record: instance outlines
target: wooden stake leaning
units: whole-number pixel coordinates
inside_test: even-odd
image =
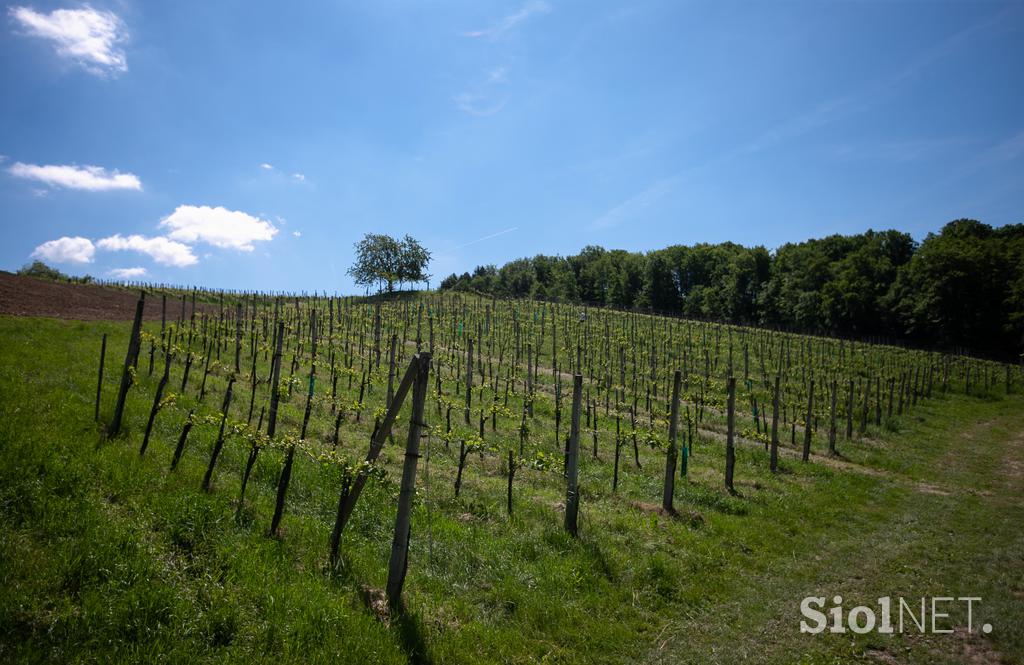
[[[428,384],[431,357],[429,353],[414,354],[412,365],[415,369],[412,411],[408,434],[393,542],[390,556],[386,589],[389,606],[392,610],[400,610],[402,606],[401,596],[408,565],[408,551],[411,532],[411,512],[415,491],[415,484],[421,433],[426,426],[423,421],[425,400]]]

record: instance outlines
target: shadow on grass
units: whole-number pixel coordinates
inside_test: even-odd
[[[606,552],[599,542],[595,540],[586,539],[581,542],[583,548],[591,559],[594,567],[606,580],[613,583],[617,581],[619,577],[618,571],[614,561]]]
[[[400,648],[406,653],[409,663],[416,665],[433,665],[433,660],[428,651],[421,618],[416,612],[408,608],[403,602],[395,607],[390,607],[384,590],[363,583],[359,589],[362,602],[378,621],[396,630]],[[343,570],[337,574],[345,576],[349,575]]]
[[[111,436],[110,431],[110,426],[106,421],[102,419],[95,424],[95,429],[91,428],[85,431],[93,432],[96,438],[95,450],[99,450],[105,446],[117,443],[126,443],[133,440],[133,434],[132,430],[127,423],[123,424],[119,432],[115,435]]]
[[[393,615],[393,622],[398,631],[401,646],[407,655],[410,663],[417,665],[433,665],[433,661],[428,651],[421,620],[418,615],[406,608],[402,608]]]
[[[355,581],[353,570],[343,555],[340,555],[336,563],[333,565],[328,561],[323,562],[323,572],[327,580],[334,586],[351,586]]]
[[[683,504],[728,515],[741,516],[748,514],[749,510],[748,500],[744,495],[735,489],[709,487],[699,483],[692,482],[683,486],[683,490],[678,498]]]

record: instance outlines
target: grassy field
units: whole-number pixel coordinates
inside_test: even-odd
[[[239,479],[249,449],[229,440],[210,494],[199,489],[216,429],[196,426],[178,470],[167,471],[185,411],[196,403],[194,387],[159,417],[147,455],[137,452],[159,370],[130,394],[125,436],[107,441],[92,415],[100,337],[109,333],[105,416],[129,334],[127,323],[84,323],[5,317],[0,319],[0,656],[4,662],[428,662],[673,663],[1024,662],[1024,397],[941,395],[919,402],[913,411],[840,446],[842,458],[816,455],[805,465],[783,436],[782,473],[772,474],[762,445],[748,440],[738,444],[736,495],[723,488],[724,444],[709,432],[696,441],[687,480],[676,492],[677,518],[635,504],[659,503],[664,452],[641,447],[642,469],[634,467],[631,448],[623,448],[618,493],[611,492],[611,448],[604,437],[597,461],[583,439],[581,537],[573,540],[562,530],[562,474],[522,468],[515,477],[515,513],[506,515],[503,454],[470,455],[460,497],[452,496],[457,453],[435,437],[421,462],[404,615],[383,618],[372,602],[385,582],[405,422],[385,450],[386,480],[369,483],[342,543],[342,567],[329,571],[326,551],[339,485],[336,469],[310,462],[297,465],[281,537],[266,537],[281,456],[268,451],[260,456],[240,519],[234,519]],[[952,605],[952,635],[800,634],[800,600],[808,596],[843,596],[846,609],[884,597],[976,596],[973,634],[967,634],[963,604]],[[341,447],[359,455],[366,447],[372,415],[358,425],[344,424]],[[291,428],[301,420],[302,399],[286,404],[283,420]],[[216,409],[224,384],[213,379],[205,407]],[[329,417],[317,416],[311,426],[321,436],[332,428]],[[550,426],[548,406],[538,403],[539,432]],[[987,636],[976,632],[985,621],[995,628]]]

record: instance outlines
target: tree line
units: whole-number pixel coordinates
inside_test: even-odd
[[[499,297],[521,297],[639,309],[732,323],[778,327],[804,333],[896,339],[933,347],[969,349],[987,356],[1016,359],[1024,348],[1024,223],[995,228],[975,220],[959,218],[917,244],[909,234],[893,230],[831,236],[783,245],[773,252],[762,246],[748,247],[736,243],[676,245],[645,253],[586,246],[579,254],[564,257],[540,255],[514,260],[502,266],[483,265],[461,275],[453,274],[441,281],[440,289],[468,291]]]

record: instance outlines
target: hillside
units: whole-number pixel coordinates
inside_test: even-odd
[[[1017,621],[1024,591],[1024,377],[1018,367],[969,358],[680,319],[521,300],[495,301],[431,293],[389,304],[351,299],[271,298],[249,294],[233,307],[173,310],[162,332],[159,316],[144,323],[120,434],[108,437],[130,336],[130,322],[57,318],[0,316],[0,519],[0,658],[6,661],[201,662],[275,661],[652,663],[669,662],[1020,662],[1024,657],[1024,627]],[[882,597],[977,596],[970,633],[963,604],[948,605],[950,634],[801,634],[800,602],[807,596],[838,596],[848,609]],[[416,385],[399,410],[392,438],[372,466],[357,466],[418,348],[431,354],[419,452],[405,455]],[[389,610],[385,599],[403,467],[416,460],[403,607]],[[344,490],[363,470],[370,473],[332,562],[330,539]],[[575,537],[567,528],[566,444],[577,445],[579,517]],[[93,417],[102,336],[107,335],[99,421]],[[578,436],[572,437],[573,374],[578,374]],[[280,357],[277,418],[273,421],[274,356]],[[771,469],[771,431],[778,432],[778,466]],[[291,477],[282,495],[282,470],[291,457]],[[679,370],[678,399],[672,428],[674,375]],[[726,481],[727,457],[735,458],[731,488]],[[277,531],[271,525],[276,503],[283,507]],[[164,367],[170,380],[155,401]]]

